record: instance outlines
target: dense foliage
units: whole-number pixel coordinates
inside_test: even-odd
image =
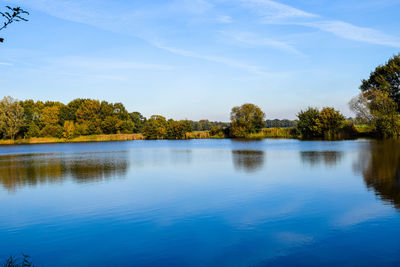
[[[349,133],[351,134],[352,129],[352,125],[348,125],[343,115],[338,111],[333,108],[329,107],[325,107],[320,112],[318,109],[309,107],[307,110],[298,113],[298,121],[297,128],[299,132],[303,138],[321,138],[332,139],[341,138],[343,132]]]
[[[376,136],[384,138],[396,137],[400,136],[400,119],[399,115],[400,109],[400,54],[394,56],[387,61],[386,64],[376,67],[374,71],[370,73],[369,79],[362,80],[360,88],[362,93],[355,97],[350,102],[350,107],[357,116],[357,120],[369,125]]]
[[[276,119],[272,120],[266,120],[266,128],[288,128],[293,127],[297,125],[297,122],[292,120],[284,119],[282,120]]]
[[[400,135],[400,116],[398,112],[398,106],[386,91],[370,90],[362,93],[350,101],[350,107],[356,115],[359,120],[364,122],[370,126],[376,136],[385,138],[392,137],[396,137]]]
[[[257,106],[253,104],[244,104],[241,106],[237,106],[232,108],[231,115],[231,135],[234,137],[245,137],[250,134],[260,132],[264,128],[265,124],[265,115],[263,111]]]
[[[90,99],[75,99],[66,105],[60,102],[47,101],[47,102],[28,100],[22,101],[18,101],[10,97],[5,97],[0,102],[0,139],[7,139],[41,137],[53,137],[70,139],[77,136],[83,135],[106,134],[129,133],[142,133],[147,139],[182,139],[186,138],[186,133],[191,132],[193,122],[187,121],[175,121],[171,119],[167,121],[163,116],[152,116],[148,121],[144,116],[138,112],[129,113],[122,103],[112,103]]]
[[[369,78],[362,80],[362,84],[359,88],[364,92],[368,92],[372,90],[382,91],[387,93],[390,98],[396,103],[399,111],[400,103],[400,54],[389,59],[387,63],[379,66],[371,73]]]
[[[214,122],[207,120],[201,120],[199,121],[190,121],[191,125],[192,125],[193,131],[208,131],[215,127],[228,128],[230,125],[230,123],[226,122],[218,122],[214,121]]]

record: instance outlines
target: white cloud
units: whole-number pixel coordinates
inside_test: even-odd
[[[271,47],[280,50],[288,52],[299,55],[303,55],[302,53],[292,46],[284,42],[275,40],[273,39],[262,37],[259,36],[254,33],[248,32],[222,32],[223,35],[228,37],[232,40],[240,44],[248,45],[250,46]]]
[[[332,33],[342,38],[355,41],[387,46],[394,47],[400,47],[400,37],[392,36],[370,28],[360,27],[341,21],[316,21],[318,22],[302,23],[298,24],[319,29],[323,31]]]
[[[5,62],[0,62],[0,65],[3,66],[13,66],[13,64]]]
[[[269,0],[241,0],[243,5],[254,9],[258,13],[261,15],[266,16],[270,18],[277,18],[281,19],[286,18],[308,18],[317,17],[317,15],[298,9],[288,5],[282,4],[281,3]]]
[[[229,67],[238,68],[246,71],[249,72],[257,74],[257,75],[268,76],[272,75],[272,73],[270,73],[263,71],[260,67],[252,65],[245,64],[235,60],[223,57],[217,56],[213,56],[201,54],[194,52],[173,47],[171,47],[156,43],[153,44],[157,47],[178,55],[200,59],[225,65]]]
[[[400,47],[400,37],[387,34],[377,30],[365,27],[361,27],[342,21],[321,19],[321,16],[314,14],[286,5],[274,1],[266,0],[245,0],[246,6],[252,8],[261,18],[261,22],[266,24],[289,25],[295,25],[309,27],[318,29],[322,31],[331,33],[344,39],[367,43],[393,47]]]
[[[352,226],[369,221],[383,217],[390,216],[392,213],[392,208],[388,206],[383,205],[380,203],[375,201],[374,203],[356,208],[357,209],[350,210],[341,215],[332,222],[337,227],[347,227]]]

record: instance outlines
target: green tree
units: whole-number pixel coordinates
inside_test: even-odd
[[[371,126],[377,136],[385,138],[399,136],[400,134],[400,117],[397,111],[398,110],[398,106],[390,96],[387,92],[380,91],[376,90],[371,90],[361,94],[351,101],[351,103],[362,103],[359,105],[355,105],[355,108],[351,105],[352,110],[355,112],[357,117],[361,117],[365,119],[367,123]]]
[[[304,111],[300,111],[297,115],[298,119],[297,128],[299,132],[303,138],[314,138],[320,136],[320,131],[318,130],[317,123],[318,118],[319,114],[319,110],[315,108],[309,107],[308,108],[308,109]]]
[[[50,125],[46,125],[41,129],[40,134],[41,136],[54,137],[61,138],[63,135],[63,127],[57,124],[48,124]]]
[[[253,104],[243,104],[241,107],[237,106],[232,108],[231,115],[231,129],[233,137],[245,137],[251,133],[256,133],[262,130],[265,125],[265,115],[263,111],[257,106]]]
[[[121,121],[119,127],[119,131],[124,134],[128,134],[133,133],[135,126],[135,124],[130,120],[123,120],[125,121]]]
[[[175,121],[171,119],[169,121],[168,119],[167,134],[167,138],[170,139],[185,139],[186,137],[186,133],[190,132],[192,131],[192,127],[191,123],[187,120]]]
[[[39,119],[42,126],[41,133],[42,136],[61,137],[62,135],[62,130],[63,132],[62,126],[58,124],[59,122],[59,117],[60,105],[58,104],[47,102],[46,104],[45,102],[45,106],[41,111],[40,117]]]
[[[64,124],[64,130],[63,134],[64,138],[69,139],[73,138],[75,135],[75,126],[73,121],[65,121]]]
[[[101,129],[100,108],[100,102],[97,100],[85,99],[81,104],[75,113],[76,121],[79,124],[80,134],[84,135],[99,134],[101,133]]]
[[[213,126],[210,130],[210,135],[214,137],[222,138],[225,137],[224,131],[222,127],[223,126]]]
[[[117,133],[120,129],[121,122],[118,118],[117,116],[107,116],[101,123],[101,125],[103,133],[108,134],[113,134]]]
[[[117,103],[113,104],[113,114],[119,118],[120,120],[124,121],[129,119],[129,114],[128,112],[122,103]]]
[[[9,96],[4,98],[0,102],[0,133],[3,137],[8,138],[14,139],[16,135],[21,129],[24,124],[24,111],[19,101],[16,100]]]
[[[26,101],[21,101],[20,104],[22,107],[24,111],[24,115],[23,116],[24,120],[24,124],[21,128],[21,131],[22,135],[26,135],[30,128],[34,126],[35,124],[37,128],[39,124],[38,121],[38,114],[39,114],[36,109],[36,105],[35,101],[31,100],[24,100]]]
[[[85,100],[86,99],[76,99],[74,100],[73,100],[66,105],[60,108],[60,123],[63,125],[65,121],[72,121],[76,122],[76,118],[75,114]]]
[[[130,119],[134,124],[134,129],[132,130],[136,133],[138,133],[142,132],[144,126],[146,122],[146,119],[141,113],[137,112],[131,112],[133,113],[129,113]]]
[[[59,120],[59,114],[60,108],[57,106],[50,106],[43,108],[42,112],[41,110],[40,121],[44,126],[49,125],[54,125],[58,124]]]
[[[165,117],[158,115],[152,115],[149,120],[147,120],[143,128],[143,134],[146,138],[147,139],[164,139],[167,135],[167,131],[168,123],[165,118]]]
[[[398,107],[398,112],[400,105],[400,54],[394,56],[387,61],[386,64],[378,66],[372,73],[371,71],[369,78],[362,81],[360,88],[363,92],[368,92],[371,90],[375,90],[384,92],[388,93],[388,96],[396,103]]]
[[[316,125],[320,134],[328,138],[331,138],[335,136],[344,124],[345,120],[344,116],[338,111],[331,107],[325,107],[319,112],[318,117],[316,121]]]
[[[26,131],[25,137],[29,138],[34,137],[39,137],[40,135],[40,129],[38,125],[32,121],[28,126],[27,129],[27,133]]]

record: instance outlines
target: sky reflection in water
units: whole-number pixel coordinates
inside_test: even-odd
[[[303,142],[295,140],[266,140],[255,142],[245,142],[226,140],[194,140],[190,141],[161,141],[79,144],[64,144],[4,147],[0,148],[0,241],[0,257],[22,252],[30,254],[38,265],[51,266],[208,265],[257,266],[291,264],[301,265],[336,264],[400,264],[400,216],[399,212],[400,204],[400,147],[398,143],[362,140],[338,142]]]

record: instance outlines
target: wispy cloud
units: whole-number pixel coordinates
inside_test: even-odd
[[[177,55],[195,58],[208,61],[217,63],[225,65],[229,67],[238,68],[258,75],[269,76],[273,74],[262,70],[260,67],[252,65],[245,64],[241,62],[228,58],[218,56],[214,56],[206,55],[186,50],[168,46],[163,45],[158,43],[154,43],[155,46],[161,49],[163,49]]]
[[[94,71],[132,70],[136,69],[149,70],[155,70],[164,71],[173,70],[172,66],[168,65],[147,63],[139,62],[135,62],[127,60],[123,60],[104,58],[78,57],[66,57],[64,58],[51,60],[54,64],[59,64],[73,68],[79,68]]]
[[[270,19],[275,18],[273,19],[294,18],[309,18],[318,17],[317,15],[301,10],[291,6],[274,1],[268,0],[241,0],[242,5],[251,8],[259,14],[267,17]]]
[[[357,26],[343,21],[324,19],[321,16],[301,10],[291,6],[268,0],[247,0],[245,6],[251,8],[261,18],[260,22],[266,24],[289,25],[294,25],[315,28],[325,32],[331,33],[341,38],[361,42],[373,44],[394,47],[400,47],[400,37],[389,35],[375,29]]]
[[[271,47],[280,50],[292,53],[298,55],[304,55],[294,47],[287,43],[268,38],[258,36],[257,34],[249,32],[243,32],[221,31],[222,35],[227,37],[237,43],[254,47],[256,46],[263,47]]]
[[[370,28],[360,27],[341,21],[316,21],[318,22],[300,23],[297,24],[319,29],[323,31],[332,33],[342,38],[355,41],[387,46],[394,47],[400,47],[400,38],[396,36],[392,36]]]
[[[0,62],[0,66],[13,66],[13,64],[5,62]]]

